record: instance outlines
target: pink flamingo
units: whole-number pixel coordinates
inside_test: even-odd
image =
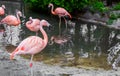
[[[5,14],[5,5],[2,5],[0,8],[0,16]]]
[[[40,20],[38,19],[32,19],[32,17],[29,17],[29,21],[26,22],[26,27],[31,31],[37,32],[36,33],[36,37],[38,34],[38,32],[40,28]]]
[[[0,24],[7,24],[8,26],[6,27],[11,26],[17,26],[21,23],[20,16],[22,16],[22,13],[20,11],[16,11],[16,16],[14,15],[9,15],[4,18],[0,21]],[[10,37],[12,32],[10,27],[10,31],[9,29],[10,33],[10,34],[8,38],[9,40]],[[12,41],[12,36],[11,39]]]
[[[17,26],[21,23],[20,16],[22,16],[22,13],[19,11],[17,11],[16,14],[16,16],[12,15],[9,15],[4,18],[0,21],[0,24],[6,24],[10,26]]]
[[[71,18],[73,17],[63,8],[60,7],[56,8],[53,12],[54,7],[52,3],[51,2],[48,6],[48,7],[52,7],[51,12],[53,15],[58,15],[59,17],[59,34],[61,31],[60,27],[61,25],[61,18],[62,16],[64,18],[66,24],[66,29],[67,27],[67,22],[65,18],[64,17],[67,16],[69,16]]]
[[[33,64],[32,63],[33,58],[34,54],[36,54],[42,51],[46,46],[48,41],[48,37],[46,33],[43,28],[43,26],[49,26],[50,24],[45,20],[41,20],[40,24],[39,28],[40,26],[40,30],[43,35],[43,37],[44,39],[41,38],[37,36],[32,36],[28,37],[21,42],[18,46],[12,53],[10,57],[10,59],[13,59],[15,55],[26,54],[30,54],[31,55],[30,66],[31,68]]]

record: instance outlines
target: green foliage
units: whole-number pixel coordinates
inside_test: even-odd
[[[118,18],[119,17],[115,14],[110,14],[110,19],[114,19],[113,20]]]
[[[31,9],[38,10],[48,10],[48,7],[47,7],[49,3],[53,3],[55,7],[62,7],[69,11],[69,12],[73,12],[73,10],[77,10],[75,9],[80,10],[85,7],[86,7],[89,1],[90,0],[25,0],[23,1],[27,4],[29,4],[29,6]]]
[[[120,10],[120,3],[116,4],[113,8],[113,10]]]
[[[94,12],[96,11],[100,12],[104,12],[108,11],[108,8],[104,6],[103,2],[97,1],[97,0],[93,2],[90,2],[91,9],[90,10]]]
[[[118,20],[116,19],[120,18],[120,14],[112,13],[111,13],[109,17],[109,22],[108,20],[107,24],[112,24],[114,20]]]
[[[48,7],[47,7],[49,3],[53,3],[55,7],[62,7],[69,11],[70,12],[74,12],[75,10],[80,11],[82,9],[87,8],[85,7],[90,8],[90,10],[94,12],[95,11],[104,12],[108,11],[108,8],[105,7],[103,3],[104,2],[101,2],[97,0],[24,0],[25,3],[29,4],[30,8],[33,8],[31,9],[40,11],[43,10],[41,11],[48,10]]]

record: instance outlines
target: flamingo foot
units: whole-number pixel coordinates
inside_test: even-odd
[[[30,63],[29,67],[30,65],[30,68],[32,68],[33,64],[34,63]]]

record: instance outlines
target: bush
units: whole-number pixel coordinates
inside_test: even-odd
[[[69,11],[69,12],[73,12],[74,14],[74,11],[79,11],[87,7],[88,9],[90,6],[90,10],[94,12],[95,11],[104,12],[108,10],[109,9],[105,7],[103,3],[104,2],[101,2],[97,0],[25,0],[23,1],[27,4],[29,4],[29,5],[32,10],[41,11],[41,10],[44,11],[48,10],[48,5],[49,3],[53,3],[55,7],[62,7]]]
[[[120,3],[116,4],[113,8],[113,10],[120,10]]]
[[[47,7],[49,3],[53,3],[55,7],[62,7],[69,11],[69,12],[73,12],[73,10],[78,9],[76,10],[80,10],[85,7],[86,7],[89,1],[90,0],[24,0],[25,3],[29,5],[29,6],[32,10],[41,11],[41,10],[45,11],[49,9]]]
[[[90,4],[91,8],[89,9],[93,12],[97,11],[100,12],[107,12],[108,10],[108,8],[104,6],[103,2],[95,1],[91,3]]]

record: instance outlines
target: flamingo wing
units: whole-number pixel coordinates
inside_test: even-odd
[[[55,13],[58,14],[58,15],[63,17],[68,15],[71,19],[73,17],[63,8],[59,7],[55,9]]]
[[[41,51],[43,49],[42,45],[43,47],[44,43],[42,39],[36,36],[31,36],[27,38],[22,41],[17,48],[17,54],[35,54]]]
[[[59,7],[55,9],[55,12],[59,15],[64,15],[62,16],[66,15],[67,11],[63,8]]]
[[[17,24],[17,18],[16,17],[12,15],[9,15],[5,17],[5,18],[1,20],[1,23],[11,25]]]

